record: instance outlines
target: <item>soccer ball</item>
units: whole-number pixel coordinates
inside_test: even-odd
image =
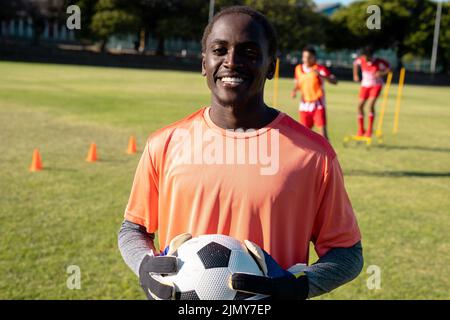
[[[240,241],[225,235],[213,234],[215,235],[203,235],[189,240],[182,244],[173,254],[179,258],[180,264],[180,268],[178,274],[164,276],[164,279],[174,283],[176,290],[176,298],[183,300],[259,300],[267,296],[234,291],[229,286],[229,281],[232,274],[237,272],[264,276],[259,267],[246,248]]]

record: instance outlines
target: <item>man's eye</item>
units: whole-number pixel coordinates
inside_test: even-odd
[[[212,50],[214,54],[218,55],[222,55],[226,53],[226,49],[224,48],[215,48]]]
[[[246,49],[245,52],[245,54],[252,57],[256,57],[258,56],[258,52],[256,50],[252,49]]]

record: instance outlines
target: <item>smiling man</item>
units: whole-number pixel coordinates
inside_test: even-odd
[[[162,282],[157,275],[177,273],[177,257],[172,254],[181,243],[193,236],[204,234],[225,234],[246,242],[247,246],[264,273],[264,278],[235,273],[230,281],[231,287],[239,291],[267,294],[276,299],[305,299],[325,293],[355,278],[361,270],[363,262],[359,228],[344,186],[343,176],[335,152],[324,138],[306,128],[283,112],[267,106],[263,100],[265,81],[273,77],[275,67],[277,44],[274,29],[263,15],[249,7],[235,6],[220,11],[205,29],[202,44],[202,73],[211,92],[211,105],[203,108],[181,120],[153,133],[149,138],[137,168],[123,223],[119,233],[119,248],[126,263],[139,277],[141,286],[149,299],[173,299],[177,297],[173,283]],[[308,267],[310,241],[314,244],[319,260]],[[278,162],[272,170],[261,170],[269,160]],[[158,230],[159,248],[155,248],[153,238]]]

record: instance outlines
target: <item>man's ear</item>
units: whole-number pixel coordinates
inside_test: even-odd
[[[268,70],[267,75],[267,79],[271,80],[274,77],[276,65],[276,57],[273,57],[271,60]]]
[[[202,53],[202,69],[201,73],[203,77],[204,76],[205,78],[206,74],[205,59],[205,53]]]

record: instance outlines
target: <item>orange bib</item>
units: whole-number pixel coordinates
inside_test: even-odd
[[[308,101],[306,102],[315,101],[319,99],[323,96],[322,82],[319,75],[312,71],[317,69],[317,64],[312,67],[310,72],[306,73],[303,71],[301,65],[297,65],[295,69],[295,76],[297,80],[297,88],[301,91],[303,101]]]

